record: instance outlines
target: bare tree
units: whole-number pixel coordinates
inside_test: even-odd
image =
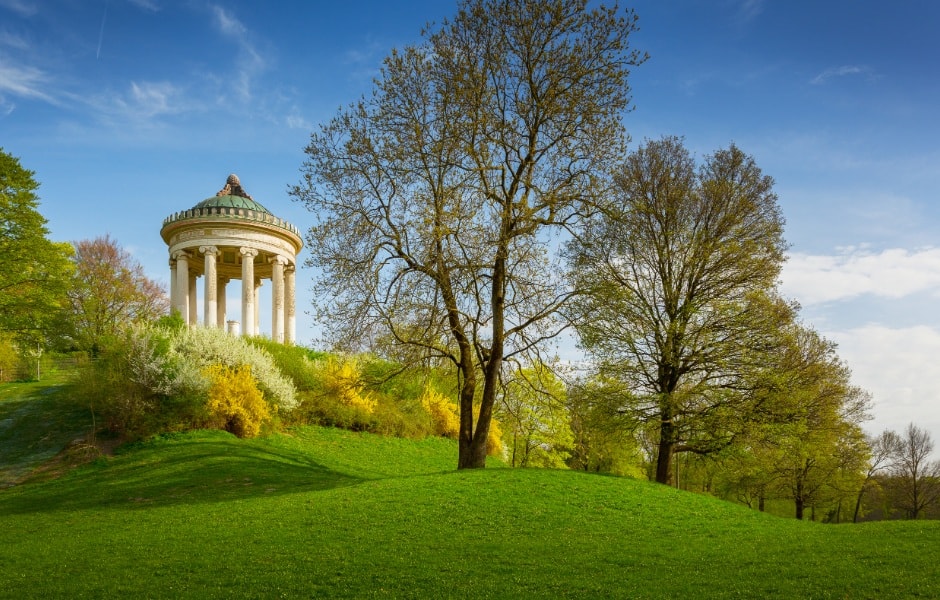
[[[484,467],[488,433],[504,360],[532,352],[560,331],[553,317],[572,295],[559,270],[551,266],[551,233],[571,227],[603,193],[606,168],[624,149],[625,135],[620,118],[629,107],[628,72],[645,58],[627,46],[636,25],[634,13],[601,6],[588,10],[586,0],[463,0],[454,19],[425,32],[425,44],[391,53],[375,83],[374,93],[342,111],[310,137],[302,184],[291,190],[319,219],[310,232],[311,264],[321,269],[319,307],[335,344],[348,346],[389,333],[397,344],[420,347],[424,356],[449,360],[458,371],[460,419],[458,468]]]
[[[880,472],[892,468],[894,458],[899,451],[901,440],[895,431],[885,430],[879,435],[868,440],[870,450],[870,454],[864,479],[859,490],[853,515],[853,523],[858,521],[860,509],[864,496],[872,479]]]
[[[940,461],[929,460],[934,446],[931,435],[925,430],[911,423],[900,437],[894,451],[892,474],[898,487],[900,507],[905,510],[909,518],[916,519],[928,508],[940,500]]]

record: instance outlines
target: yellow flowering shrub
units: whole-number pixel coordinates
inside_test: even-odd
[[[494,417],[491,421],[487,439],[487,455],[494,456],[502,456],[503,452],[503,440],[502,442],[503,433],[499,422]]]
[[[210,382],[207,407],[209,414],[210,425],[230,432],[239,437],[255,437],[260,431],[262,423],[270,417],[269,408],[251,373],[251,367],[247,365],[235,369],[225,365],[212,365],[203,370]]]
[[[460,423],[459,407],[442,394],[427,385],[420,396],[420,404],[428,413],[434,435],[455,439],[459,437]],[[499,422],[495,419],[491,419],[487,440],[487,455],[499,455],[503,454],[502,430]]]
[[[427,385],[420,396],[421,405],[428,413],[432,430],[435,435],[456,439],[459,434],[460,417],[457,405],[449,400],[443,395]]]
[[[344,405],[364,411],[370,415],[374,412],[377,402],[368,392],[364,392],[364,387],[360,370],[356,361],[351,359],[339,360],[329,357],[323,366],[321,385],[325,393],[334,397]]]

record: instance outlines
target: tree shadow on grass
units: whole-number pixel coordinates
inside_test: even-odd
[[[58,480],[21,486],[0,492],[0,515],[96,509],[135,509],[163,506],[223,502],[293,493],[322,491],[358,484],[365,479],[329,469],[302,452],[263,440],[240,440],[227,433],[215,431],[200,431],[139,444],[110,459],[101,459]]]
[[[89,410],[67,399],[64,385],[39,388],[39,384],[5,384],[0,404],[0,488],[14,484],[38,466],[53,457],[72,441],[85,435],[91,427],[92,421]]]

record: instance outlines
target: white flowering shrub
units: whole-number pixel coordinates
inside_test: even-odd
[[[296,391],[292,382],[280,372],[272,357],[261,348],[254,346],[243,338],[231,335],[220,329],[200,327],[190,327],[173,332],[171,342],[171,352],[175,357],[200,371],[213,365],[223,365],[233,368],[249,366],[251,374],[268,402],[277,407],[280,413],[291,412],[298,404]]]

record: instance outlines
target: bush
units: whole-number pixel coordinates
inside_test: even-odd
[[[106,423],[110,430],[131,437],[141,437],[158,432],[191,428],[205,419],[205,393],[208,385],[201,373],[188,362],[172,352],[170,335],[167,331],[140,326],[129,328],[103,346],[97,359],[82,365],[73,383],[73,391],[78,401],[91,407]]]
[[[320,393],[335,398],[343,405],[360,410],[366,414],[372,414],[375,410],[377,402],[373,396],[365,390],[357,360],[350,358],[338,358],[330,357],[325,360],[317,362],[317,366],[320,376],[319,381]]]
[[[295,387],[291,381],[280,372],[273,359],[264,349],[254,346],[242,337],[233,336],[220,329],[200,327],[193,327],[173,333],[173,350],[200,369],[214,365],[223,365],[233,368],[249,365],[252,375],[267,401],[279,408],[279,412],[290,413],[298,404]]]
[[[207,403],[210,427],[225,430],[242,438],[255,436],[260,432],[262,424],[270,418],[271,414],[260,390],[251,374],[251,367],[247,365],[239,368],[234,368],[223,365],[213,365],[205,369],[205,373],[210,382]]]
[[[271,356],[281,373],[291,380],[299,391],[308,391],[317,389],[319,385],[318,371],[315,367],[315,362],[329,357],[326,353],[314,351],[300,346],[283,344],[261,337],[247,338],[251,345],[263,350]]]
[[[460,431],[460,419],[458,406],[449,400],[442,394],[429,386],[426,386],[420,398],[421,405],[428,414],[430,428],[434,435],[457,439]]]

